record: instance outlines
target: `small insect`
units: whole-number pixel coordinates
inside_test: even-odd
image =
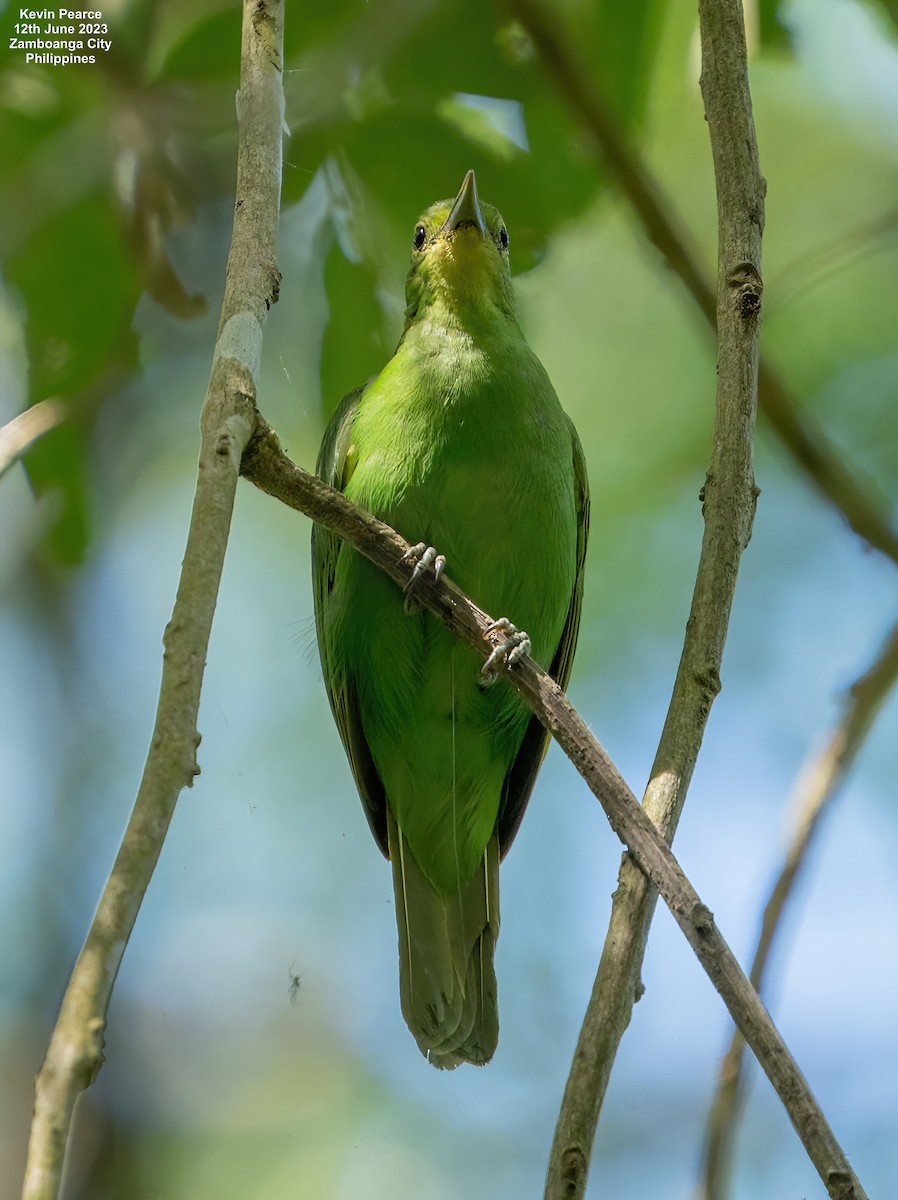
[[[295,1004],[299,997],[302,985],[302,973],[294,973],[294,964],[291,964],[288,974],[290,982],[288,989],[288,996],[291,1004]]]

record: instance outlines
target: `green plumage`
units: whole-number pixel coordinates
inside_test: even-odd
[[[406,324],[397,351],[378,377],[345,398],[326,429],[317,473],[415,543],[423,541],[447,557],[447,574],[489,614],[508,617],[530,635],[533,657],[564,686],[569,675],[579,620],[588,518],[588,490],[580,443],[540,363],[525,342],[516,318],[503,222],[497,211],[479,203],[470,171],[457,199],[432,206],[418,222],[408,283]],[[499,925],[498,862],[514,836],[546,747],[547,735],[508,686],[482,687],[477,656],[425,611],[407,615],[395,585],[341,540],[315,525],[313,551],[318,642],[330,702],[373,833],[392,863],[400,950],[400,989],[403,1014],[423,1053],[439,1068],[489,1061],[499,1037],[493,955]]]

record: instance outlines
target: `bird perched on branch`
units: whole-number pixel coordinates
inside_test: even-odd
[[[570,672],[579,626],[589,506],[586,470],[578,436],[518,324],[508,261],[508,231],[497,210],[479,201],[473,170],[468,172],[456,198],[432,205],[414,226],[405,326],[395,354],[378,376],[345,397],[327,427],[316,468],[320,477],[411,540],[416,568],[403,605],[392,581],[346,543],[316,524],[312,541],[318,645],[330,703],[374,837],[392,865],[398,927],[402,1013],[422,1052],[438,1068],[490,1061],[499,1036],[493,955],[499,927],[498,866],[518,827],[547,746],[548,735],[509,686],[493,687],[496,658],[479,672],[477,656],[415,602],[416,577],[427,571],[438,578],[445,564],[457,584],[485,611],[515,619],[500,651],[509,665],[528,652],[564,687]]]

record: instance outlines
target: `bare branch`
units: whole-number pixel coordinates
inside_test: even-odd
[[[550,11],[537,0],[504,0],[505,5],[532,38],[546,67],[579,122],[592,137],[598,155],[628,199],[647,236],[679,276],[711,327],[716,319],[715,293],[699,256],[674,206],[626,137],[575,47],[564,33],[557,11]],[[844,451],[835,449],[826,436],[799,408],[776,370],[763,358],[759,367],[758,403],[761,411],[787,450],[820,493],[841,512],[850,527],[871,545],[898,564],[898,531],[891,526],[885,501],[844,464]]]
[[[530,658],[502,672],[559,744],[599,800],[613,829],[666,903],[772,1082],[833,1200],[864,1200],[865,1195],[787,1047],[715,925],[713,917],[689,883],[657,827],[637,801],[607,755],[551,678]],[[410,579],[412,565],[399,561],[409,545],[397,533],[285,458],[274,434],[260,419],[258,431],[245,452],[243,472],[258,487],[321,523],[345,539],[388,574],[400,587]],[[485,659],[502,635],[487,630],[492,620],[444,576],[438,585],[423,579],[418,600]]]
[[[668,841],[672,841],[701,744],[709,711],[720,686],[719,674],[741,553],[749,541],[757,491],[752,473],[752,444],[756,409],[764,185],[759,169],[746,68],[743,21],[740,0],[719,0],[714,4],[702,4],[703,84],[717,182],[719,231],[717,317],[719,347],[716,413],[710,465],[703,494],[705,531],[685,640],[668,712],[643,804]],[[599,967],[573,1058],[552,1145],[545,1192],[547,1200],[584,1196],[597,1123],[618,1047],[642,988],[640,972],[656,897],[646,877],[624,857]]]
[[[155,726],[142,780],[127,829],[81,953],[75,964],[35,1087],[35,1103],[22,1200],[51,1200],[58,1196],[74,1106],[80,1092],[92,1083],[100,1068],[107,1009],[120,963],[162,846],[180,792],[198,772],[196,722],[208,642],[229,531],[233,502],[242,454],[255,426],[255,389],[263,320],[277,293],[278,277],[274,261],[280,189],[283,98],[281,79],[283,0],[245,0],[238,114],[239,142],[234,229],[228,262],[226,286],[211,375],[201,414],[201,442],[196,490],[178,592],[164,638],[165,652]]]
[[[20,413],[6,424],[0,428],[0,477],[40,438],[63,421],[67,415],[67,408],[60,400],[48,397]]]
[[[740,559],[751,533],[756,493],[752,465],[761,300],[761,234],[764,221],[764,182],[760,175],[748,83],[741,4],[732,0],[711,7],[700,5],[702,25],[702,78],[718,193],[718,383],[711,460],[704,492],[705,532],[683,649],[671,700],[643,804],[668,841],[673,839],[711,708],[720,686],[719,675]],[[624,858],[599,965],[564,1092],[546,1178],[546,1200],[581,1197],[585,1190],[595,1131],[619,1043],[641,992],[640,971],[656,898],[646,879]],[[705,285],[686,256],[690,286],[706,305]]]
[[[898,678],[898,624],[874,664],[850,689],[848,705],[821,752],[810,758],[797,781],[793,802],[796,820],[793,838],[764,910],[760,932],[749,979],[760,994],[773,943],[786,906],[821,819],[838,792],[881,707]],[[744,1097],[744,1040],[737,1029],[722,1063],[709,1116],[702,1168],[704,1200],[723,1200],[728,1190],[736,1126]]]

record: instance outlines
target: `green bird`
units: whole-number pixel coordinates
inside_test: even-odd
[[[507,227],[496,209],[479,201],[473,170],[468,172],[456,198],[435,203],[414,226],[404,331],[394,355],[378,376],[345,397],[327,427],[317,464],[319,476],[414,543],[415,573],[439,574],[447,561],[454,581],[486,612],[512,616],[528,633],[510,627],[501,651],[511,665],[527,651],[564,687],[570,674],[580,619],[589,504],[586,470],[578,436],[519,326],[509,268]],[[416,609],[413,580],[403,606],[393,582],[342,540],[315,524],[312,547],[318,644],[329,700],[372,832],[392,867],[399,938],[401,1012],[424,1055],[438,1068],[489,1062],[498,1042],[498,1020],[494,952],[499,926],[498,865],[515,835],[547,747],[548,735],[510,687],[490,688],[496,670],[478,671],[478,657],[429,613]]]

